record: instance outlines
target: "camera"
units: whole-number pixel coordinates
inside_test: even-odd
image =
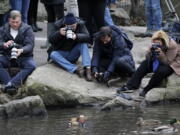
[[[104,82],[103,78],[104,74],[104,73],[101,72],[97,74],[96,80],[100,83]]]
[[[11,50],[11,58],[10,56],[11,60],[16,60],[18,56],[17,51],[17,47],[16,43],[13,42],[9,47]]]
[[[151,49],[152,54],[155,55],[159,55],[159,53],[155,51],[157,48],[161,48],[163,47],[159,44],[161,43],[153,43]]]
[[[66,38],[68,39],[72,39],[73,37],[73,29],[71,27],[67,26],[66,29]]]

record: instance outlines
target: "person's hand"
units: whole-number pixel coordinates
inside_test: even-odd
[[[94,72],[93,76],[95,77],[93,78],[97,78],[99,73],[98,72]]]
[[[66,28],[60,28],[60,30],[59,31],[62,36],[65,36],[66,34]]]
[[[23,52],[23,49],[17,49],[17,54],[18,58]]]
[[[161,48],[157,47],[155,50],[155,51],[157,55],[158,56],[162,54],[163,52]]]
[[[109,71],[105,71],[103,77],[104,82],[107,82],[108,81],[110,76],[110,72]]]
[[[77,36],[73,31],[73,34],[72,39],[75,40],[76,40]]]
[[[13,40],[9,40],[9,41],[3,44],[4,48],[7,48],[13,44],[15,42]]]

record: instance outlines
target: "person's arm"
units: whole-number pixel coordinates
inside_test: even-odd
[[[21,52],[21,53],[26,54],[27,53],[31,53],[33,51],[34,45],[34,34],[31,28],[29,26],[24,34],[23,32],[24,35],[25,33],[25,38],[24,39],[22,47],[23,46],[21,49],[22,49]]]
[[[158,56],[158,59],[165,64],[171,64],[169,63],[173,62],[174,58],[175,59],[178,52],[177,47],[177,45],[175,41],[171,39],[169,45],[170,43],[170,45],[166,52],[164,54],[164,52],[160,50],[160,52]]]
[[[76,40],[79,42],[89,42],[90,38],[90,37],[89,33],[85,25],[84,24],[80,24],[79,26],[80,32],[75,33],[76,35]]]
[[[101,55],[100,57],[101,53],[101,51],[99,47],[99,43],[98,40],[95,40],[95,42],[93,50],[92,63],[91,64],[94,71],[94,72],[98,72],[98,70],[100,59]]]
[[[56,31],[49,36],[49,42],[52,44],[57,44],[62,38],[63,37],[66,35],[66,32],[65,28],[61,28],[57,31]]]

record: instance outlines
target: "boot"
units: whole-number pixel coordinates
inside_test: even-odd
[[[91,72],[91,68],[90,67],[86,67],[86,71],[85,76],[86,74],[86,80],[88,81],[92,81],[93,79]]]
[[[84,68],[80,67],[78,67],[75,72],[81,79],[84,75]]]
[[[43,29],[38,26],[36,22],[34,25],[35,27],[38,31],[42,31]]]
[[[48,39],[51,34],[52,33],[56,30],[55,29],[54,23],[48,23],[47,26],[47,39],[45,45],[42,45],[41,48],[44,49],[42,48],[47,48],[51,46],[51,45],[48,40]]]

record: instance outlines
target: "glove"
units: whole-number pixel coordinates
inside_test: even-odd
[[[107,82],[109,79],[111,73],[109,71],[105,71],[103,77],[104,82]]]

